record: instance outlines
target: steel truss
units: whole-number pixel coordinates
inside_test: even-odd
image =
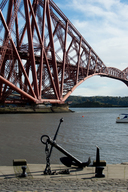
[[[99,75],[113,78],[121,80],[128,86],[128,68],[122,71],[116,68],[106,67],[102,61],[87,42],[52,0],[3,0],[0,5],[0,102],[27,102],[42,103],[46,102],[55,103],[64,103],[68,96],[73,92],[75,88],[88,78],[95,75]]]

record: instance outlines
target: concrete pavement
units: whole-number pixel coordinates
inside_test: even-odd
[[[61,164],[51,164],[51,170],[56,173],[53,175],[44,175],[43,172],[45,168],[46,165],[44,164],[27,164],[27,170],[26,168],[27,177],[25,178],[32,179],[42,179],[46,178],[49,179],[54,177],[56,179],[60,178],[69,179],[88,179],[95,178],[95,167],[90,166],[83,169],[78,168],[74,167],[68,168]],[[103,174],[105,174],[105,177],[103,178],[97,178],[100,179],[118,179],[127,180],[128,178],[128,163],[123,163],[125,164],[115,164],[107,165],[104,167]],[[8,179],[12,178],[23,179],[20,177],[23,172],[22,168],[22,164],[21,166],[17,165],[19,166],[0,166],[0,179]],[[63,171],[67,169],[69,169],[70,173],[71,174],[63,174]]]
[[[61,164],[57,164],[51,165],[51,168],[53,172],[59,173],[59,174],[53,175],[44,175],[43,172],[45,168],[45,164],[28,164],[27,167],[26,171],[27,173],[27,177],[20,177],[22,173],[22,166],[1,166],[0,169],[0,192],[47,192],[45,191],[52,192],[77,192],[75,191],[84,192],[82,191],[91,192],[120,192],[128,191],[128,165],[127,163],[125,164],[108,165],[104,168],[103,172],[106,176],[102,178],[96,178],[95,175],[95,167],[86,167],[83,169],[77,169],[74,167],[70,168],[70,174],[60,174],[60,173],[66,169],[68,168],[66,167]]]

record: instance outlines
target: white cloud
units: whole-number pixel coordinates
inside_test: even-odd
[[[126,85],[123,82],[116,80],[103,77],[96,76],[89,79],[88,79],[77,88],[75,90],[72,94],[73,95],[90,96],[124,96],[122,97],[128,96],[128,89]]]
[[[80,1],[74,0],[68,1],[66,0],[65,6],[61,7],[63,12],[63,10],[68,10],[68,18],[82,35],[85,39],[99,56],[106,66],[110,67],[114,67],[122,70],[128,67],[128,9],[128,4],[126,4],[124,0],[84,0],[78,0]],[[125,84],[119,81],[106,78],[101,82],[107,85],[100,84],[98,78],[94,80],[96,84],[97,81],[97,89],[91,85],[94,83],[93,77],[92,80],[89,79],[84,82],[83,85],[86,89],[80,86],[72,93],[76,94],[81,92],[81,95],[107,95],[105,94],[113,95],[117,94],[119,96],[128,96],[128,89]],[[90,87],[86,87],[87,83]],[[92,84],[90,84],[90,80],[92,82]],[[117,89],[113,89],[114,86]],[[77,91],[78,88],[78,93]]]

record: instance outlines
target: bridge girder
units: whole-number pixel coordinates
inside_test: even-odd
[[[51,103],[64,103],[66,99],[76,87],[88,78],[94,75],[104,76],[120,80],[128,86],[128,67],[122,71],[118,69],[110,67],[107,67],[87,42],[57,6],[52,0],[4,0],[0,5],[0,102],[13,101],[26,102],[30,101],[36,103],[50,102]],[[18,97],[12,97],[13,92],[18,93]]]

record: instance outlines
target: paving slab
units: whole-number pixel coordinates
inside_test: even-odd
[[[59,173],[59,174],[51,175],[44,175],[43,172],[45,169],[46,164],[28,164],[26,169],[27,173],[27,177],[19,177],[22,173],[22,166],[0,166],[0,192],[6,192],[4,191],[15,192],[38,192],[43,191],[41,192],[49,191],[62,192],[67,191],[65,192],[82,191],[89,191],[91,192],[96,191],[101,192],[106,191],[104,192],[111,191],[128,191],[128,165],[123,165],[119,164],[113,165],[108,165],[104,168],[103,172],[106,176],[102,178],[96,178],[95,175],[95,167],[90,166],[83,169],[78,169],[74,167],[69,168],[70,172],[70,174],[60,174],[61,171],[62,171],[68,168],[61,164],[51,164],[51,170],[54,172]]]
[[[15,178],[15,174],[14,171],[13,166],[0,166],[0,179],[9,178]]]
[[[54,174],[52,175],[44,175],[45,166],[47,165],[43,164],[28,164],[26,170],[28,178],[29,177],[31,177],[31,179],[41,179],[45,178],[49,179],[54,177],[55,178],[77,179],[88,179],[95,178],[95,167],[92,166],[86,167],[82,169],[74,167],[69,168],[61,164],[53,164],[51,165],[51,169]],[[105,166],[103,172],[105,175],[105,179],[122,179],[127,180],[128,178],[128,165],[117,164],[115,165],[109,165]],[[19,177],[22,173],[23,172],[22,167],[23,166],[0,166],[0,179],[11,178],[15,178]],[[64,172],[65,170],[69,170],[70,174],[65,174]]]

